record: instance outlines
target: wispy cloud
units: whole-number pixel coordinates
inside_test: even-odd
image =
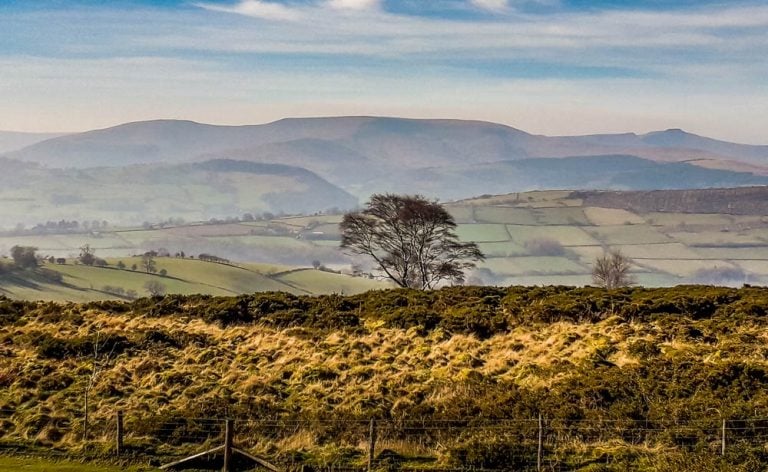
[[[579,10],[557,7],[557,0],[433,0],[447,10],[438,13],[423,6],[427,0],[199,0],[198,8],[158,9],[79,8],[0,15],[0,104],[0,128],[26,120],[25,129],[45,121],[55,130],[71,125],[71,109],[84,126],[163,116],[232,123],[266,121],[288,115],[335,114],[388,114],[486,119],[505,122],[537,133],[562,134],[676,127],[727,138],[760,142],[768,121],[760,105],[768,101],[768,63],[763,56],[768,44],[768,5],[731,3],[670,10],[635,9]],[[547,5],[545,15],[525,5]]]
[[[379,10],[383,0],[317,0],[313,3],[291,6],[272,0],[240,0],[236,3],[228,6],[209,2],[201,2],[194,4],[206,10],[238,14],[259,19],[285,21],[311,21],[321,12],[362,12]]]
[[[507,10],[509,8],[509,4],[508,0],[470,0],[470,3],[479,8],[491,11],[500,12]]]
[[[381,4],[381,0],[328,0],[327,5],[332,8],[339,10],[367,10],[378,9]]]
[[[219,4],[209,3],[197,3],[196,5],[207,10],[232,13],[271,20],[288,20],[293,21],[301,19],[302,16],[300,10],[296,8],[291,8],[282,4],[260,0],[245,0],[233,6],[224,6]]]

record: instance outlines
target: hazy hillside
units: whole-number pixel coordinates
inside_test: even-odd
[[[768,165],[768,146],[745,145],[717,140],[697,135],[678,129],[669,129],[664,131],[653,132],[641,135],[633,133],[593,135],[566,137],[556,137],[537,143],[539,147],[532,151],[533,155],[548,156],[560,156],[570,148],[580,152],[571,152],[572,155],[580,155],[586,152],[593,154],[615,153],[613,154],[629,154],[659,160],[730,159],[764,165]]]
[[[168,162],[188,162],[213,157],[245,156],[260,162],[297,162],[294,153],[300,154],[307,149],[306,140],[329,143],[330,148],[312,151],[314,159],[302,160],[302,166],[315,171],[315,163],[322,165],[335,158],[340,147],[388,167],[406,166],[410,168],[466,162],[484,162],[527,156],[521,145],[523,141],[541,139],[506,126],[489,123],[454,120],[419,120],[366,117],[325,118],[287,119],[263,125],[243,126],[214,126],[185,121],[164,120],[124,124],[116,127],[52,139],[9,154],[14,158],[42,163],[52,167],[69,167],[119,166],[137,163]],[[260,148],[270,144],[283,144],[278,156],[268,150],[263,157]]]
[[[357,204],[356,198],[305,169],[283,165],[221,160],[190,164],[168,165],[138,165],[123,167],[77,169],[50,169],[6,159],[0,178],[0,218],[4,227],[14,227],[17,223],[32,224],[53,220],[107,220],[113,223],[132,224],[165,220],[171,218],[193,221],[252,213],[311,213],[332,208],[354,208]]]
[[[768,176],[760,176],[745,172],[735,172],[728,170],[708,169],[682,162],[658,162],[625,155],[607,155],[603,156],[579,156],[562,158],[534,159],[523,159],[464,166],[431,168],[402,173],[392,184],[397,191],[408,192],[408,186],[414,186],[429,194],[455,199],[466,198],[468,188],[476,194],[504,194],[511,190],[520,191],[555,189],[606,189],[629,190],[666,189],[684,189],[762,185],[768,184]]]
[[[46,140],[57,137],[64,135],[59,133],[30,133],[16,132],[0,131],[0,155],[21,149]]]
[[[185,121],[162,120],[124,124],[116,127],[61,137],[33,145],[10,155],[19,159],[40,162],[53,167],[75,166],[79,167],[108,166],[153,162],[175,162],[200,160],[201,156],[222,157],[232,154],[259,161],[280,162],[285,159],[296,165],[295,159],[307,149],[307,142],[329,142],[331,147],[314,152],[314,159],[301,160],[302,164],[312,170],[316,159],[321,166],[341,149],[343,154],[351,153],[383,165],[410,167],[425,167],[467,163],[489,162],[530,157],[558,157],[609,154],[628,154],[658,160],[713,159],[723,158],[766,164],[768,146],[754,146],[729,143],[698,136],[679,130],[670,130],[642,135],[629,134],[568,137],[549,137],[532,135],[508,126],[486,122],[453,120],[421,120],[377,117],[340,117],[287,119],[263,125],[241,126],[214,126]],[[282,144],[280,149],[263,148],[271,144]]]
[[[0,227],[65,219],[107,220],[118,225],[178,218],[195,221],[268,211],[309,214],[333,208],[352,208],[376,192],[419,193],[445,201],[483,195],[549,189],[645,190],[730,187],[768,184],[768,147],[726,143],[675,130],[639,135],[631,134],[566,137],[535,136],[504,125],[477,121],[404,119],[372,117],[286,119],[264,125],[242,126],[216,126],[184,121],[165,120],[130,123],[106,129],[48,139],[7,155],[14,159],[3,161],[8,170],[0,177]]]

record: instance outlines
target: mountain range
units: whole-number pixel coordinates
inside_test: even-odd
[[[39,209],[54,202],[56,213],[64,217],[87,216],[94,195],[126,195],[110,190],[131,182],[157,182],[152,192],[137,193],[138,199],[152,194],[158,214],[194,201],[195,211],[181,211],[189,218],[218,217],[248,211],[316,212],[331,207],[350,208],[374,192],[420,193],[439,199],[460,199],[482,194],[556,188],[641,190],[656,189],[726,187],[768,184],[768,147],[729,143],[674,129],[638,135],[633,133],[551,137],[532,134],[500,124],[479,121],[406,119],[379,117],[340,117],[332,118],[290,118],[263,125],[219,126],[186,121],[164,120],[129,123],[110,128],[60,136],[0,134],[0,151],[6,171],[0,179],[12,186],[0,191],[0,216],[8,222],[7,202],[16,203],[15,220],[31,213],[20,207]],[[231,189],[244,173],[259,187],[259,198],[251,199]],[[99,214],[116,212],[110,221],[131,220],[135,218],[102,201]],[[166,185],[182,185],[191,197],[170,197],[169,192],[156,191]],[[206,190],[196,195],[193,187],[202,182]],[[24,185],[31,192],[19,192]],[[19,200],[21,193],[31,200]]]

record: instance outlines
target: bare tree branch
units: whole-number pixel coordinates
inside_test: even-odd
[[[342,236],[341,247],[352,253],[371,257],[385,275],[401,287],[432,289],[442,281],[463,282],[463,271],[474,266],[476,262],[485,258],[475,243],[461,243],[455,233],[456,224],[450,214],[440,205],[421,196],[402,196],[390,194],[377,194],[372,196],[365,210],[346,214],[340,225]]]
[[[597,258],[594,265],[592,274],[594,283],[598,286],[608,289],[612,289],[632,285],[635,283],[633,278],[630,273],[632,263],[631,259],[622,254],[618,249]]]

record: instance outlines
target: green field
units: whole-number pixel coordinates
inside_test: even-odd
[[[576,225],[578,226],[590,224],[582,208],[574,207],[555,207],[551,208],[537,208],[530,211],[538,225]]]
[[[591,227],[587,230],[594,237],[608,245],[631,245],[652,244],[674,242],[671,238],[655,228],[645,225],[622,225],[618,226],[601,226]]]
[[[0,457],[0,472],[116,472],[120,471],[135,472],[154,471],[156,468],[134,466],[130,467],[120,466],[99,465],[66,461],[57,461],[33,458]]]
[[[618,245],[612,247],[621,250],[622,253],[631,258],[640,259],[682,260],[695,259],[699,258],[698,254],[681,243],[670,242],[672,243],[648,244]]]
[[[508,224],[537,224],[537,221],[532,211],[525,209],[502,207],[489,207],[475,207],[475,218],[477,223]]]
[[[643,218],[636,214],[626,210],[609,208],[588,207],[583,210],[590,223],[597,226],[608,225],[639,224],[643,224],[646,222]]]
[[[607,250],[619,250],[635,260],[639,283],[660,285],[696,282],[696,273],[727,268],[743,271],[743,277],[730,283],[768,281],[768,215],[699,214],[672,212],[638,213],[620,209],[585,206],[568,191],[541,191],[473,199],[445,205],[458,222],[457,232],[461,240],[476,242],[489,260],[479,266],[493,277],[480,276],[481,282],[515,284],[573,283],[579,285],[591,283],[591,263]],[[205,252],[239,262],[238,267],[209,265],[190,260],[164,259],[159,263],[170,275],[161,281],[169,291],[186,294],[199,292],[220,295],[269,290],[283,290],[295,293],[353,293],[380,286],[368,279],[343,277],[327,272],[291,271],[311,266],[314,261],[337,268],[351,268],[352,263],[361,263],[339,250],[339,224],[342,214],[279,217],[271,220],[209,224],[200,223],[156,228],[113,228],[93,233],[25,236],[0,236],[0,254],[7,254],[13,245],[37,246],[41,255],[68,258],[66,266],[47,267],[64,276],[63,285],[35,275],[31,280],[0,278],[0,292],[17,297],[80,301],[113,297],[102,289],[106,285],[142,292],[145,282],[158,276],[107,269],[90,268],[71,265],[85,243],[96,249],[96,255],[113,263],[121,259],[129,266],[136,261],[129,257],[150,250],[184,251],[188,256]],[[264,262],[256,268],[248,263]]]
[[[528,255],[526,250],[523,246],[512,241],[505,241],[501,242],[479,242],[478,246],[487,258],[496,257],[506,257],[523,256]]]
[[[381,289],[389,287],[389,285],[376,280],[372,280],[364,278],[351,277],[343,275],[330,273],[312,269],[302,269],[291,271],[275,278],[283,283],[300,290],[312,293],[327,293],[350,294],[358,293],[370,290]]]
[[[509,225],[507,228],[511,236],[512,240],[521,245],[533,240],[547,239],[556,241],[565,246],[599,246],[600,242],[580,227],[574,226],[517,226]]]
[[[132,290],[139,296],[145,296],[149,294],[145,286],[150,280],[162,284],[167,293],[188,294],[208,294],[218,296],[229,296],[247,293],[274,291],[282,291],[296,294],[357,293],[389,286],[380,281],[311,269],[294,270],[285,266],[258,264],[228,265],[196,260],[165,257],[156,258],[157,271],[166,270],[168,275],[150,274],[142,271],[139,256],[108,260],[110,266],[102,268],[71,264],[46,264],[36,272],[25,271],[11,274],[0,274],[0,294],[19,299],[36,299],[58,301],[82,301],[126,298],[125,294],[116,294],[114,289],[118,288],[125,292]],[[128,268],[121,270],[115,266],[121,260]],[[138,265],[137,270],[130,270],[133,264]]]
[[[582,274],[587,272],[585,267],[571,260],[564,257],[538,257],[533,256],[529,257],[499,258],[488,258],[482,265],[495,273],[505,275],[528,275],[561,274]]]
[[[459,226],[457,233],[462,240],[480,242],[506,241],[510,239],[510,237],[505,225],[501,224],[471,224],[469,225],[463,225]]]

